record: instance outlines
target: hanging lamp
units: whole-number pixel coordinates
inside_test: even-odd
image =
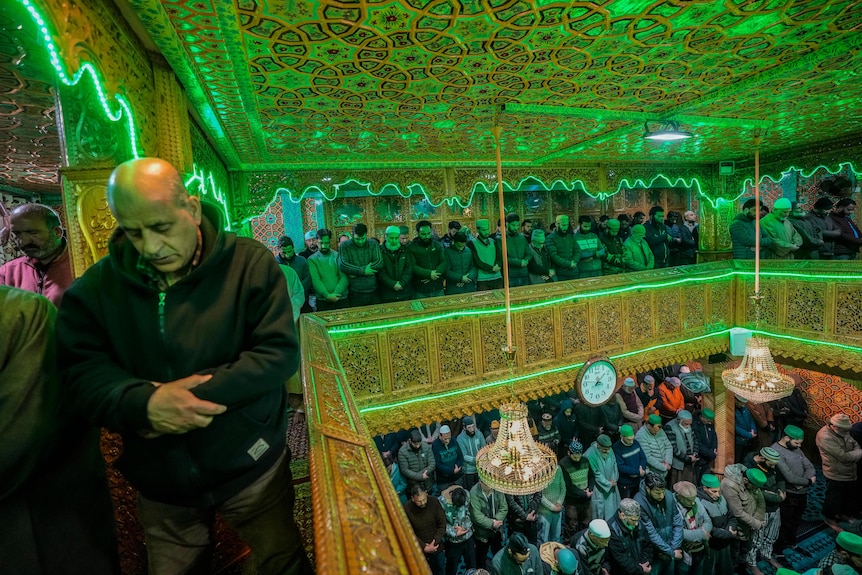
[[[476,456],[477,473],[482,482],[498,492],[513,495],[526,495],[541,491],[551,483],[557,471],[557,457],[551,449],[534,441],[530,431],[527,407],[522,403],[513,401],[500,406],[501,418],[497,441],[480,449]],[[503,257],[503,270],[505,302],[506,345],[501,350],[506,356],[510,372],[514,370],[516,349],[513,343],[510,291],[507,257]],[[502,170],[500,144],[501,128],[497,124],[492,130],[496,143],[497,183],[500,221],[505,223]],[[503,230],[501,241],[503,254],[507,253],[506,236],[509,231]]]
[[[758,337],[751,337],[747,340],[743,360],[737,368],[722,371],[722,379],[725,387],[737,396],[758,403],[774,401],[791,395],[795,385],[794,381],[788,376],[778,371],[769,348],[769,340]],[[760,308],[763,297],[760,291],[760,228],[759,147],[761,140],[759,135],[754,138],[755,150],[755,259],[754,294],[751,298],[755,311],[755,329],[759,328],[760,316]]]

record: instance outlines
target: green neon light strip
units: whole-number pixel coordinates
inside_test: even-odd
[[[135,123],[131,108],[125,97],[118,94],[113,96],[120,108],[115,112],[111,110],[99,71],[89,62],[83,63],[76,73],[70,77],[60,60],[57,48],[45,21],[30,0],[19,0],[28,11],[38,27],[46,48],[49,53],[51,62],[61,82],[70,87],[76,86],[86,73],[91,78],[99,99],[102,108],[107,118],[114,123],[120,121],[125,113],[128,134],[133,158],[139,158]]]
[[[862,347],[853,346],[832,342],[822,341],[774,333],[761,330],[751,330],[752,333],[759,334],[774,338],[791,340],[812,345],[819,345],[838,348],[858,353],[862,353]]]
[[[361,414],[408,405],[433,399],[446,398],[484,389],[509,385],[521,381],[551,374],[574,370],[584,366],[584,361],[573,364],[554,368],[497,381],[482,384],[458,390],[410,399],[383,405],[370,406],[358,410]],[[683,340],[657,345],[626,353],[610,356],[610,359],[614,360],[661,349],[728,334],[730,328]]]
[[[800,172],[801,176],[805,178],[809,178],[821,169],[826,170],[830,175],[834,175],[843,171],[846,166],[858,177],[862,172],[855,168],[852,161],[838,163],[838,169],[833,171],[826,165],[819,165],[806,174],[804,170],[800,168],[796,168],[792,166],[781,172],[781,175],[776,179],[769,175],[761,176],[760,183],[770,180],[774,183],[779,183],[785,177],[796,171]],[[754,178],[746,178],[742,184],[742,191],[736,199],[747,193],[752,191],[748,189],[754,187]]]
[[[230,231],[231,227],[227,195],[217,185],[212,172],[207,173],[202,169],[199,170],[195,163],[193,166],[193,173],[185,183],[186,189],[191,189],[192,184],[196,184],[195,189],[199,192],[201,197],[207,197],[213,199],[221,208],[224,214],[226,223],[226,230]]]
[[[732,270],[714,275],[694,278],[683,278],[676,280],[653,283],[565,296],[543,301],[510,306],[513,312],[535,309],[568,302],[649,289],[667,288],[690,283],[710,282],[737,276],[754,276],[754,271]],[[374,330],[396,328],[426,323],[443,319],[450,319],[463,317],[492,315],[505,313],[504,307],[475,310],[452,311],[442,314],[392,322],[352,327],[335,326],[327,329],[330,336]],[[819,275],[813,276],[809,274],[792,272],[777,272],[761,271],[760,276],[781,277],[790,277],[811,280],[829,280],[858,281],[862,280],[862,275]]]

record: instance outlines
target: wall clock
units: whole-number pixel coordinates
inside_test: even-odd
[[[593,407],[601,406],[611,399],[617,387],[617,373],[613,363],[606,357],[595,357],[586,362],[579,373],[576,382],[576,389],[582,402]]]

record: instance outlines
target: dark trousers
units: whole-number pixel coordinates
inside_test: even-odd
[[[447,575],[457,575],[459,564],[462,557],[464,558],[465,566],[466,571],[476,567],[475,548],[473,537],[463,542],[458,543],[446,542],[445,554],[446,566],[445,570]]]
[[[618,482],[618,488],[620,495],[620,499],[630,498],[634,498],[634,495],[638,492],[639,488],[639,483],[631,483],[633,484]]]
[[[502,289],[503,285],[503,279],[499,277],[498,279],[486,281],[477,281],[476,286],[477,291],[485,291],[497,289]]]
[[[442,550],[441,550],[433,554],[426,554],[425,556],[431,570],[432,575],[445,575],[446,553]]]
[[[349,292],[349,303],[350,307],[356,307],[370,305],[374,305],[380,303],[380,298],[377,292],[362,293],[356,292]]]
[[[797,543],[797,534],[807,503],[807,494],[795,494],[787,491],[786,500],[781,504],[780,509],[781,521],[778,539],[774,548],[776,552],[781,553],[785,547],[794,547]]]
[[[488,541],[484,542],[477,539],[475,542],[476,558],[476,562],[477,568],[485,569],[490,563],[488,556],[489,550],[494,555],[503,547],[502,540],[502,536],[499,531],[495,531],[489,538]]]
[[[852,516],[856,514],[858,506],[855,502],[854,481],[838,481],[826,479],[827,484],[825,497],[822,509],[822,515],[827,519],[835,519],[838,515],[845,516]]]
[[[343,309],[348,307],[348,300],[345,298],[341,299],[336,302],[331,302],[325,299],[326,298],[319,297],[316,302],[316,310],[319,312],[323,312],[336,310]]]

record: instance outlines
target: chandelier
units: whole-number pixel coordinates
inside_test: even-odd
[[[780,399],[791,395],[795,385],[793,380],[788,376],[780,373],[777,369],[768,346],[769,340],[758,337],[752,337],[747,341],[743,360],[737,368],[722,371],[722,377],[725,387],[736,395],[757,403],[764,403]]]
[[[477,472],[481,481],[498,492],[513,495],[527,495],[541,491],[551,483],[557,470],[557,457],[551,449],[533,440],[527,419],[528,413],[526,406],[522,403],[506,403],[500,406],[501,417],[499,433],[495,442],[480,449],[476,457]]]
[[[748,339],[742,361],[737,368],[722,371],[722,377],[725,387],[738,396],[757,403],[774,401],[791,395],[795,385],[791,378],[778,372],[768,345],[769,339],[752,337]],[[751,299],[755,314],[755,328],[759,327],[763,297],[760,291],[760,201],[759,146],[762,141],[758,133],[754,138],[755,168],[755,253],[754,294]]]

